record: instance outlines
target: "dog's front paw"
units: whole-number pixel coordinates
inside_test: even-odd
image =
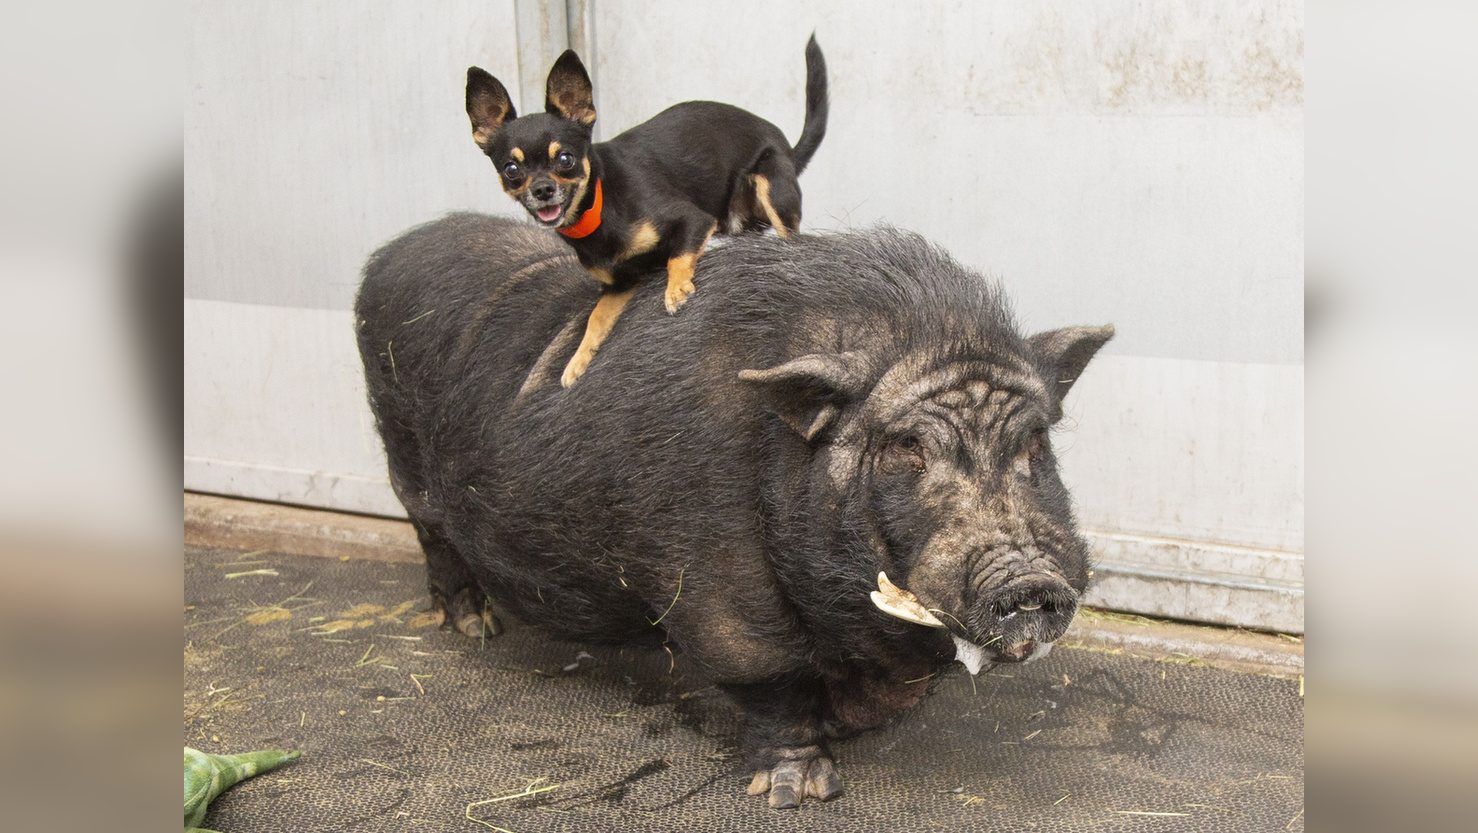
[[[818,747],[813,746],[800,750],[787,750],[771,768],[756,771],[747,789],[748,795],[767,795],[767,804],[774,809],[795,809],[808,798],[826,802],[840,795],[844,787],[832,759]]]
[[[561,386],[567,389],[573,386],[579,378],[583,375],[589,364],[591,356],[586,354],[582,351],[574,356],[566,365],[561,376]]]
[[[669,314],[676,314],[681,307],[685,304],[689,297],[695,290],[694,283],[690,279],[682,282],[669,282],[665,294],[665,307]]]

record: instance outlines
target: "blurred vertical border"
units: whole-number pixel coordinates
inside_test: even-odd
[[[180,504],[182,209],[181,107],[183,4],[150,0],[121,4],[75,1],[8,5],[0,31],[0,96],[6,103],[0,138],[0,386],[0,679],[0,800],[7,830],[92,829],[155,831],[178,828],[181,562]]]
[[[1471,830],[1478,801],[1478,663],[1474,663],[1473,589],[1478,585],[1478,560],[1469,523],[1478,509],[1478,328],[1473,317],[1478,304],[1478,185],[1478,63],[1471,44],[1478,29],[1478,5],[1460,2],[1314,2],[1307,4],[1307,135],[1306,344],[1310,487],[1307,721],[1307,830]]]

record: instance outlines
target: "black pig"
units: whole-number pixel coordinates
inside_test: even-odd
[[[932,678],[958,658],[970,669],[1039,656],[1066,630],[1088,580],[1088,556],[1056,468],[1048,433],[1074,380],[1113,332],[1111,327],[1073,327],[1022,337],[995,286],[914,235],[890,229],[783,240],[749,235],[711,250],[696,276],[704,288],[677,319],[663,313],[661,281],[645,283],[580,386],[565,390],[557,381],[598,291],[563,244],[546,232],[496,218],[463,214],[424,225],[385,246],[369,261],[355,310],[370,400],[387,451],[392,482],[421,538],[434,606],[469,635],[498,629],[482,600],[567,638],[597,642],[665,638],[737,702],[746,726],[741,742],[754,777],[748,789],[778,808],[841,793],[826,738],[880,725],[927,694]]]

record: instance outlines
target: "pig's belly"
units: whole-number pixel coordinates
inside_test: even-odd
[[[663,630],[651,621],[659,617],[623,573],[609,562],[587,560],[583,554],[561,552],[555,557],[537,541],[525,541],[523,546],[500,547],[495,551],[482,550],[468,560],[473,572],[498,607],[517,616],[523,622],[536,625],[562,637],[582,641],[606,643],[624,643],[662,640]]]

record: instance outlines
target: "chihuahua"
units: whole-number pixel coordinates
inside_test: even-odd
[[[574,51],[563,52],[547,77],[545,112],[518,118],[505,87],[488,72],[473,66],[467,72],[466,107],[476,145],[495,163],[503,188],[541,224],[565,236],[583,266],[603,285],[603,293],[589,317],[582,341],[563,371],[560,384],[569,388],[583,374],[632,295],[638,277],[662,264],[666,267],[665,309],[675,314],[693,292],[696,262],[712,234],[772,228],[783,238],[797,230],[801,217],[801,195],[797,180],[824,138],[828,112],[826,67],[814,35],[806,45],[806,115],[798,142],[792,147],[777,127],[745,110],[722,103],[695,101],[678,104],[608,141],[595,144],[591,130],[596,120],[591,79]]]

